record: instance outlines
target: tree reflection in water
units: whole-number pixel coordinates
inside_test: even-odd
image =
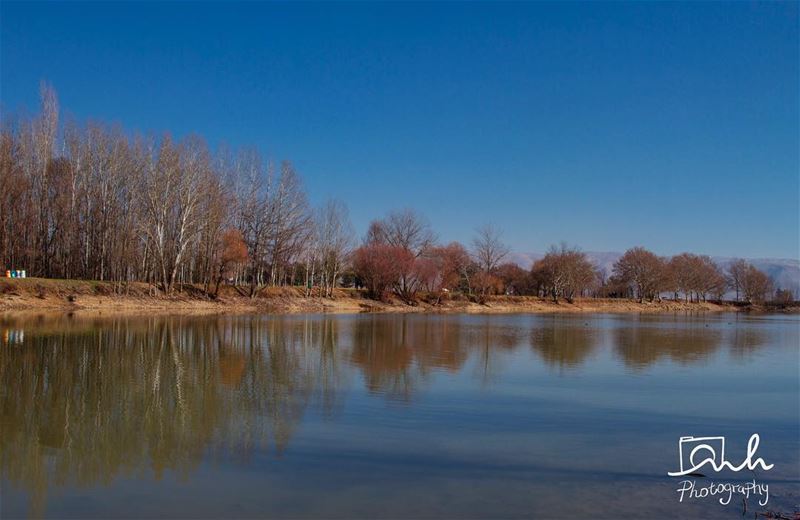
[[[330,413],[335,407],[337,391],[343,375],[335,354],[338,330],[336,320],[281,320],[243,317],[239,318],[120,319],[99,323],[93,321],[54,326],[50,333],[47,322],[29,330],[23,345],[5,345],[0,356],[0,459],[3,477],[30,491],[32,515],[42,515],[49,485],[109,483],[118,476],[140,476],[150,471],[157,480],[168,470],[186,478],[210,450],[229,450],[245,457],[257,448],[281,455],[315,391],[323,409]]]
[[[468,358],[459,324],[449,320],[429,319],[403,315],[374,315],[355,321],[352,342],[352,363],[361,369],[367,387],[370,392],[384,394],[393,399],[408,400],[415,389],[430,371],[438,369],[457,371]]]
[[[769,336],[766,331],[760,329],[755,327],[733,327],[730,331],[727,336],[732,356],[740,360],[746,360],[750,358],[753,353],[767,344],[769,340]],[[788,344],[797,343],[796,338],[792,340],[776,341],[776,344]]]
[[[522,336],[521,329],[515,326],[496,324],[491,316],[475,316],[463,323],[456,316],[372,315],[362,317],[354,322],[351,362],[361,370],[367,387],[370,392],[384,395],[393,400],[409,400],[424,381],[436,371],[457,372],[461,370],[470,356],[475,356],[480,379],[487,383],[497,373],[498,369],[494,354],[506,351],[511,352],[520,344]]]
[[[561,321],[550,317],[541,325],[537,326],[530,331],[530,345],[548,365],[561,369],[577,367],[581,365],[594,348],[597,342],[597,330],[582,322],[570,321]]]
[[[335,417],[344,405],[342,398],[355,374],[360,373],[368,393],[409,402],[438,373],[467,375],[485,385],[499,381],[505,362],[532,362],[524,356],[511,355],[527,344],[551,371],[587,369],[589,355],[605,356],[638,370],[666,358],[684,364],[701,362],[726,343],[734,356],[744,357],[769,341],[757,327],[683,320],[676,324],[664,319],[603,319],[590,323],[580,319],[551,316],[535,317],[367,315],[348,317],[314,316],[247,316],[102,319],[43,319],[0,321],[0,329],[15,330],[0,338],[0,469],[3,478],[26,490],[31,498],[30,514],[42,516],[50,487],[107,484],[122,476],[143,479],[161,479],[168,471],[186,479],[205,460],[248,462],[255,452],[281,457],[311,407],[325,418]],[[463,374],[468,363],[474,373]]]
[[[637,370],[645,368],[664,358],[683,364],[695,363],[705,361],[719,348],[723,339],[722,330],[710,327],[701,321],[690,321],[679,327],[669,327],[645,323],[634,326],[621,326],[614,330],[616,350],[626,365]]]

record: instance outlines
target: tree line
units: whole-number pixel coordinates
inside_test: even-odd
[[[213,154],[203,139],[193,135],[176,142],[169,136],[127,136],[121,129],[98,122],[59,124],[59,106],[52,86],[41,86],[41,111],[36,117],[4,122],[0,136],[0,170],[3,179],[0,194],[0,261],[6,266],[24,266],[32,276],[105,280],[121,282],[148,281],[170,294],[178,284],[199,283],[216,290],[223,279],[232,277],[250,287],[251,295],[265,285],[295,284],[303,278],[323,286],[330,295],[352,235],[345,205],[333,200],[317,210],[310,207],[299,175],[288,160],[276,165],[249,148],[234,152],[222,146]]]
[[[8,268],[26,268],[31,276],[115,281],[122,291],[126,282],[145,281],[168,294],[185,284],[200,284],[214,298],[223,282],[235,284],[241,292],[254,296],[265,286],[303,286],[305,293],[331,297],[337,285],[357,286],[376,299],[395,297],[411,305],[423,298],[435,304],[455,293],[480,301],[497,294],[529,295],[571,301],[578,297],[616,297],[652,300],[667,296],[688,301],[720,300],[730,290],[738,300],[763,301],[774,297],[791,301],[791,293],[774,289],[768,276],[741,259],[724,270],[709,257],[687,253],[664,259],[640,247],[628,250],[614,266],[610,276],[596,268],[585,253],[567,245],[554,246],[528,270],[506,261],[510,251],[498,229],[488,225],[478,229],[469,248],[457,242],[442,245],[423,216],[412,210],[398,210],[372,222],[363,240],[356,241],[345,203],[333,199],[314,209],[309,202],[301,178],[288,160],[275,165],[253,149],[230,150],[223,145],[213,152],[201,137],[193,135],[177,141],[168,136],[127,135],[122,129],[99,122],[60,124],[58,99],[52,86],[42,84],[40,113],[30,119],[4,120],[0,135],[0,262]]]
[[[408,303],[413,303],[421,296],[435,302],[451,292],[462,293],[482,302],[490,295],[528,295],[572,302],[579,297],[613,297],[652,301],[666,297],[691,302],[722,300],[728,291],[734,292],[737,301],[763,302],[775,297],[791,302],[791,293],[779,290],[773,292],[773,284],[768,276],[745,260],[736,260],[725,270],[708,256],[684,253],[668,258],[661,257],[641,247],[630,248],[613,265],[611,276],[595,266],[585,252],[565,244],[554,246],[528,270],[512,262],[505,262],[510,250],[502,241],[500,231],[490,226],[478,229],[469,250],[457,241],[444,246],[436,245],[432,233],[419,215],[407,210],[388,214],[386,218],[373,222],[364,242],[353,254],[353,269],[371,297],[378,299],[393,295]]]

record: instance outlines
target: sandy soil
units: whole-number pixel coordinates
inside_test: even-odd
[[[148,284],[136,283],[121,286],[107,282],[28,278],[24,279],[0,279],[0,312],[76,312],[92,314],[148,314],[153,313],[192,314],[241,313],[257,312],[280,313],[351,313],[374,312],[479,313],[570,313],[575,312],[598,313],[671,313],[694,312],[731,312],[743,309],[735,305],[708,303],[691,303],[668,301],[639,303],[635,301],[614,299],[581,299],[571,304],[562,301],[557,304],[541,298],[501,296],[494,297],[484,305],[465,301],[446,301],[439,305],[431,305],[423,302],[413,306],[397,302],[384,303],[367,299],[355,290],[337,290],[333,298],[305,297],[299,288],[267,288],[253,298],[242,295],[233,287],[223,287],[217,300],[210,298],[200,287],[188,286],[171,296],[165,296]]]

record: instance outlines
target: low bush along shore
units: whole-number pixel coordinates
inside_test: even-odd
[[[4,278],[0,280],[0,311],[91,311],[107,313],[119,313],[150,310],[162,312],[193,313],[267,312],[284,313],[324,312],[339,313],[376,312],[467,312],[478,313],[551,312],[684,312],[708,311],[773,310],[768,308],[729,303],[690,303],[668,300],[641,303],[623,299],[580,299],[571,304],[564,301],[555,303],[548,299],[532,297],[493,296],[484,304],[471,302],[464,298],[447,299],[436,305],[421,301],[415,305],[408,305],[399,301],[381,302],[368,299],[359,291],[351,289],[336,289],[333,298],[306,297],[302,288],[292,287],[270,287],[262,289],[253,299],[247,295],[247,290],[228,286],[221,287],[219,296],[215,299],[200,287],[185,285],[170,296],[165,295],[149,284],[137,282],[124,284],[112,282],[31,278],[22,279]]]

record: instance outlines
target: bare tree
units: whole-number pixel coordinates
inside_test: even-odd
[[[492,273],[495,269],[509,253],[510,249],[502,240],[502,232],[491,224],[487,224],[477,229],[475,238],[473,240],[473,255],[481,270],[487,273]]]
[[[320,230],[318,225],[314,225],[309,232],[308,237],[304,244],[300,253],[300,258],[303,264],[305,277],[304,276],[305,294],[306,297],[311,296],[316,283],[320,263],[321,251]]]
[[[350,221],[347,207],[343,202],[336,200],[329,200],[324,206],[317,211],[316,224],[320,267],[323,288],[326,296],[331,297],[339,275],[347,258],[352,250],[354,243],[354,232]]]
[[[260,156],[255,151],[242,151],[237,159],[236,166],[236,176],[242,187],[237,190],[238,194],[237,220],[241,231],[248,248],[250,263],[250,296],[254,297],[258,288],[263,282],[263,270],[266,260],[266,254],[268,235],[270,228],[270,199],[273,181],[273,173],[270,164],[265,170]]]
[[[409,209],[391,212],[383,219],[372,223],[369,229],[366,241],[373,243],[382,243],[407,249],[412,252],[415,256],[419,256],[436,241],[435,235],[432,231],[429,224],[425,218],[413,210]]]
[[[23,224],[25,217],[23,198],[27,188],[21,167],[18,137],[10,125],[4,123],[0,137],[0,178],[4,179],[3,186],[0,190],[0,264],[7,266],[15,266],[21,259],[17,257],[22,248],[20,244],[23,236],[18,230],[23,228]]]
[[[736,301],[740,301],[740,296],[746,277],[749,265],[744,259],[734,259],[729,266],[727,271],[728,273],[728,279],[729,285],[735,292]]]
[[[198,272],[207,292],[216,275],[221,275],[220,264],[226,270],[232,265],[237,265],[247,260],[247,254],[242,261],[238,247],[239,241],[244,242],[240,231],[231,229],[232,212],[228,211],[233,199],[223,181],[223,174],[217,171],[215,175],[207,175],[201,187],[202,193],[200,215],[201,221],[201,230],[195,255]],[[218,292],[219,281],[213,294]]]
[[[24,232],[33,234],[25,240],[31,246],[26,261],[34,261],[34,269],[40,271],[46,276],[50,276],[54,240],[59,222],[54,220],[53,209],[53,193],[56,188],[52,175],[56,173],[51,166],[57,133],[59,108],[56,93],[50,85],[43,82],[40,87],[40,113],[34,120],[22,123],[19,135],[19,156],[23,175],[28,183],[26,202],[31,210],[28,221],[30,228]]]
[[[204,143],[197,139],[192,139],[180,148],[175,146],[169,137],[165,137],[161,142],[157,153],[151,155],[143,180],[142,192],[142,204],[145,211],[144,230],[148,237],[155,255],[162,287],[167,294],[172,293],[176,276],[185,259],[186,252],[201,231],[200,205],[201,187],[204,179],[208,172],[208,155]]]
[[[309,235],[312,219],[304,190],[300,179],[289,161],[283,161],[274,195],[267,203],[269,222],[267,242],[267,251],[269,255],[270,267],[269,277],[272,284],[284,283],[287,265],[298,258]]]

